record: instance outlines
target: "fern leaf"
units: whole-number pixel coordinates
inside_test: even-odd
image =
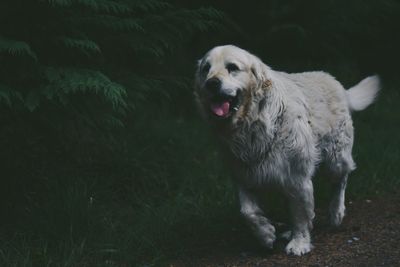
[[[9,106],[11,106],[11,98],[9,89],[7,87],[0,85],[0,103],[4,103],[8,105]]]
[[[5,52],[15,56],[25,55],[29,56],[35,60],[37,60],[37,55],[33,52],[28,44],[22,41],[11,40],[6,38],[0,37],[0,53]]]
[[[18,100],[22,100],[22,97],[20,93],[9,87],[3,84],[0,84],[0,104],[3,103],[10,107],[12,106],[13,101]]]
[[[130,1],[129,4],[133,10],[140,12],[153,12],[158,10],[162,10],[171,9],[173,6],[170,4],[166,2],[157,0],[145,0],[147,1],[139,0],[133,0],[135,1]]]
[[[103,0],[91,0],[93,1],[87,0],[79,0],[77,1],[84,5],[86,4],[83,2],[94,2],[94,4],[92,4],[86,5],[96,10],[97,11],[103,11],[114,14],[126,14],[132,12],[132,10],[129,6],[123,3],[115,1]]]
[[[130,18],[122,18],[111,15],[94,15],[90,16],[74,18],[70,18],[66,19],[67,23],[70,23],[79,27],[84,26],[88,28],[95,28],[95,30],[102,30],[102,31],[106,30],[122,32],[128,32],[133,31],[144,32],[144,29],[142,25],[142,21],[138,19]]]
[[[129,5],[125,4],[120,1],[104,0],[47,0],[47,3],[54,7],[63,7],[82,6],[86,8],[90,9],[96,12],[104,12],[112,14],[126,14],[131,12],[132,10]],[[41,0],[45,2],[46,0]]]
[[[122,128],[124,127],[124,123],[119,119],[117,117],[110,114],[104,114],[102,119],[105,123],[107,125],[111,126],[113,128]]]
[[[121,85],[111,81],[106,75],[99,71],[84,69],[79,69],[57,68],[48,67],[45,71],[45,75],[48,81],[48,85],[44,91],[45,96],[49,98],[57,97],[58,99],[62,94],[88,93],[92,93],[103,96],[104,100],[112,104],[113,108],[126,107],[126,89]]]
[[[95,42],[91,40],[85,39],[77,39],[66,37],[61,37],[57,39],[59,39],[63,45],[67,46],[66,47],[80,50],[86,53],[90,52],[95,53],[101,53],[101,51],[99,45]]]
[[[66,6],[71,6],[73,2],[73,0],[47,0],[47,1],[50,5],[55,6],[65,7]],[[42,0],[42,2],[45,2],[46,0]]]

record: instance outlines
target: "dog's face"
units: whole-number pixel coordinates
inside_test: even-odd
[[[263,64],[259,59],[244,50],[234,46],[229,45],[216,47],[211,50],[199,61],[196,76],[195,94],[202,110],[203,114],[210,118],[227,119],[233,117],[246,103],[251,94],[251,90],[255,89],[263,79]]]

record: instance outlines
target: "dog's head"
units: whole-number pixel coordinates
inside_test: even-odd
[[[198,63],[198,67],[196,72],[195,93],[200,109],[207,118],[222,119],[226,120],[233,117],[239,113],[244,113],[251,100],[255,93],[267,83],[268,79],[267,77],[268,67],[262,63],[260,59],[246,51],[237,47],[230,45],[216,47],[209,51]]]

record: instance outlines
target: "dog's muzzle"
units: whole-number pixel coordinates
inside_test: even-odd
[[[220,118],[227,118],[234,114],[239,108],[241,96],[240,90],[235,90],[235,95],[228,94],[221,88],[222,82],[217,78],[211,78],[205,82],[205,89],[207,90],[209,95],[210,109],[213,115]]]

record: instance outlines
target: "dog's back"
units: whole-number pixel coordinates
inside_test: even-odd
[[[294,85],[292,86],[285,85],[287,96],[298,97],[292,90],[299,90],[304,97],[304,105],[306,106],[311,126],[315,134],[322,137],[336,129],[345,121],[351,122],[350,112],[364,109],[373,102],[379,90],[379,78],[376,76],[371,76],[363,80],[355,86],[347,90],[330,74],[323,72],[306,72],[293,74],[279,73]]]

